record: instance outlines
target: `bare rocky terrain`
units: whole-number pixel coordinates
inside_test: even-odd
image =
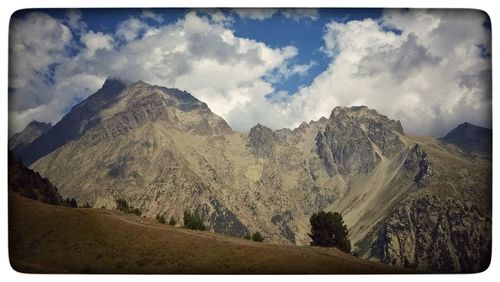
[[[126,86],[116,81],[108,80],[101,90],[73,108],[61,121],[18,153],[25,163],[55,184],[63,197],[73,197],[96,208],[114,208],[116,198],[123,198],[151,219],[161,213],[181,220],[184,210],[195,210],[201,214],[212,231],[240,237],[259,230],[270,243],[308,245],[309,217],[320,210],[341,212],[349,229],[349,237],[358,256],[401,266],[440,272],[478,272],[488,267],[491,248],[491,159],[472,156],[454,145],[431,137],[406,136],[400,123],[365,107],[334,107],[330,116],[302,124],[294,129],[272,130],[259,123],[246,134],[233,131],[223,119],[211,112],[207,105],[186,92],[147,84],[141,81]]]

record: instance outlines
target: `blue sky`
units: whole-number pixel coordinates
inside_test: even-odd
[[[19,11],[12,16],[11,25],[9,90],[11,127],[14,132],[20,130],[33,119],[55,123],[73,106],[96,91],[109,75],[131,82],[141,79],[147,82],[186,90],[209,105],[212,111],[226,119],[235,130],[244,132],[258,122],[274,129],[297,126],[300,122],[318,119],[328,115],[335,106],[365,105],[401,122],[408,133],[441,136],[458,124],[467,121],[486,127],[491,126],[491,37],[488,16],[480,12],[469,10],[412,10],[352,9],[151,9],[82,9],[76,10],[43,9]]]

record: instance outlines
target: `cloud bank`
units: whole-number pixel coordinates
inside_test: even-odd
[[[32,120],[56,122],[77,102],[96,91],[109,75],[132,82],[140,79],[150,83],[187,90],[200,100],[205,101],[214,112],[224,117],[235,130],[246,131],[258,122],[274,128],[296,127],[300,122],[327,116],[335,106],[366,105],[402,122],[406,132],[411,134],[442,135],[463,121],[467,121],[484,126],[491,126],[491,59],[483,54],[490,53],[490,33],[483,25],[487,16],[477,11],[425,10],[387,10],[379,20],[368,19],[343,23],[331,21],[324,28],[322,51],[328,61],[327,68],[294,94],[276,90],[274,84],[278,81],[306,75],[315,62],[295,64],[293,59],[300,55],[295,46],[270,47],[263,42],[237,36],[231,26],[235,18],[219,11],[204,13],[192,11],[174,23],[162,25],[164,18],[147,9],[139,17],[126,19],[110,34],[89,30],[77,12],[72,11],[65,20],[59,20],[42,13],[32,13],[21,19],[14,19],[11,24],[9,82],[11,133],[20,130]],[[307,16],[312,21],[319,17],[316,10],[296,11],[280,11],[284,17],[295,21]],[[235,10],[239,16],[261,21],[279,11],[267,10],[267,14],[245,9],[246,16]],[[150,20],[160,24],[151,27]]]

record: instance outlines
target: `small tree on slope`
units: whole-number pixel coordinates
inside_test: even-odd
[[[342,216],[336,212],[330,212],[326,213],[322,211],[312,215],[310,219],[311,229],[311,233],[307,235],[313,240],[309,243],[313,246],[330,247],[335,247],[344,252],[349,253],[351,249],[351,244],[348,238],[348,232],[347,227],[344,223]]]

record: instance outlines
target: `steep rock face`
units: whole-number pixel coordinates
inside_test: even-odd
[[[405,160],[404,165],[406,170],[411,173],[415,173],[413,179],[416,184],[420,187],[424,186],[429,182],[430,178],[434,173],[433,169],[428,160],[427,155],[417,143],[409,152]]]
[[[454,129],[441,139],[445,142],[453,144],[461,149],[465,152],[471,154],[477,155],[483,157],[490,157],[492,150],[492,130],[490,129],[481,127],[465,122]]]
[[[52,125],[49,123],[40,122],[36,121],[31,121],[22,131],[17,133],[13,135],[9,138],[8,143],[9,150],[13,150],[15,151],[20,149],[18,148],[28,144],[32,142],[41,135],[51,128]]]
[[[273,131],[269,128],[268,128],[259,124],[250,129],[249,138],[248,145],[250,146],[251,150],[256,156],[264,158],[269,158],[273,157],[274,153],[274,138]]]
[[[491,219],[481,214],[477,206],[471,203],[452,199],[443,200],[436,196],[427,193],[413,199],[406,201],[396,209],[385,220],[378,239],[374,247],[374,252],[378,254],[383,262],[406,267],[416,268],[428,271],[449,272],[476,272],[484,270],[489,264],[491,249]]]
[[[375,151],[379,150],[383,155],[390,155],[400,150],[403,145],[397,134],[403,134],[401,124],[364,107],[354,107],[350,108],[336,107],[332,112],[330,117],[323,132],[317,132],[316,139],[317,153],[323,160],[324,164],[330,175],[334,175],[338,174],[343,175],[365,173],[365,174],[372,170],[380,161],[380,154]]]

